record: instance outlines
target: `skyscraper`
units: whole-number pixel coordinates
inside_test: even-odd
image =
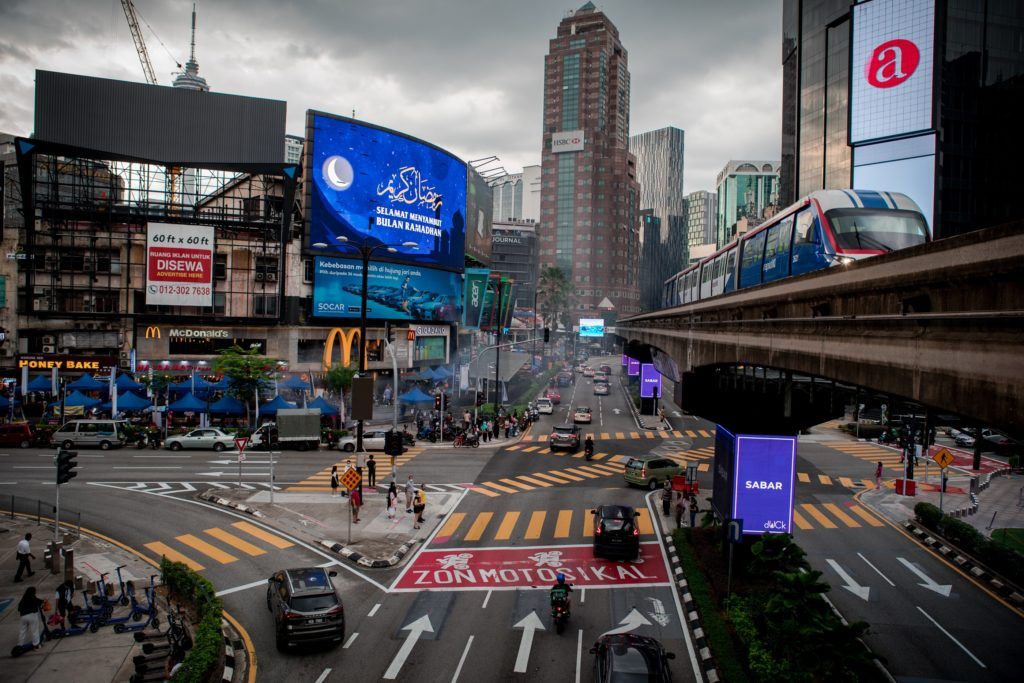
[[[621,44],[616,26],[589,1],[561,21],[545,58],[545,73],[540,238],[541,264],[562,268],[572,281],[577,314],[584,316],[599,314],[598,305],[607,297],[618,314],[639,312],[638,260],[639,256],[639,194],[635,158],[629,151],[629,107],[630,85],[626,51]]]
[[[700,190],[689,194],[685,197],[687,228],[687,252],[692,262],[694,248],[703,245],[716,243],[717,194],[704,190]]]
[[[493,208],[495,220],[530,220],[536,222],[539,218],[540,165],[525,166],[521,173],[507,174],[497,177],[490,181],[493,195]]]
[[[779,161],[731,160],[717,176],[717,209],[716,244],[720,248],[769,217],[778,206],[779,198]]]

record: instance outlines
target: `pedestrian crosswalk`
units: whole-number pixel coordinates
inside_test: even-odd
[[[642,432],[634,431],[611,431],[591,432],[595,441],[657,439],[679,439],[684,437],[695,438],[710,438],[714,436],[714,431],[700,430],[661,430],[655,431],[647,430]],[[521,443],[542,442],[546,441],[548,437],[545,433],[529,434],[522,436]],[[517,446],[511,446],[507,450],[515,449]],[[590,430],[584,426],[585,432]]]
[[[579,540],[592,538],[594,521],[590,508],[580,509],[538,510],[528,511],[519,510],[500,512],[485,511],[474,513],[455,512],[448,517],[432,540],[432,544],[457,544],[471,542],[490,542],[495,541],[510,542],[566,539]],[[641,537],[653,536],[655,532],[648,512],[642,509],[638,511],[637,524]]]
[[[475,483],[470,490],[488,497],[495,497],[556,486],[565,485],[622,474],[623,468],[619,459],[625,460],[625,456],[617,456],[607,462],[582,463],[575,466],[536,472],[502,478],[491,481],[483,481]]]
[[[818,442],[820,444],[870,463],[872,475],[877,462],[882,462],[884,468],[889,470],[903,472],[900,452],[874,444],[866,442],[852,442],[848,441],[842,442],[836,442]]]
[[[208,528],[199,533],[188,533],[177,535],[174,539],[158,540],[143,544],[146,548],[155,554],[157,558],[164,556],[170,560],[183,563],[195,571],[201,571],[205,569],[203,562],[214,562],[220,564],[230,564],[238,561],[242,556],[257,557],[274,550],[284,550],[295,545],[281,536],[247,521],[238,521],[227,527],[216,527]]]
[[[355,466],[356,462],[354,455],[347,455],[344,460],[330,464],[309,477],[293,485],[289,486],[284,490],[295,492],[330,492],[331,468],[337,465],[339,476],[349,466]],[[376,474],[379,479],[383,479],[391,473],[391,460],[390,456],[374,453],[376,463]],[[405,453],[395,459],[395,466],[400,468],[425,450],[421,447],[407,447]],[[364,469],[364,479],[366,474]]]
[[[793,515],[793,522],[796,528],[803,531],[809,531],[823,529],[830,530],[842,528],[883,527],[885,523],[856,502],[850,501],[840,505],[829,503],[799,503],[794,506]]]

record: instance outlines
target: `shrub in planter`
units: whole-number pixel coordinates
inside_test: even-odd
[[[974,554],[977,550],[986,540],[984,536],[973,526],[956,518],[947,516],[942,520],[941,532],[945,538],[966,552]]]
[[[936,506],[926,502],[920,502],[915,505],[914,510],[916,518],[922,525],[933,530],[937,530],[941,521],[944,516],[943,512]]]

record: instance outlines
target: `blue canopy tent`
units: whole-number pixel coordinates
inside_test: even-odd
[[[37,376],[30,380],[27,386],[27,391],[32,392],[51,392],[52,386],[51,379],[49,376]]]
[[[139,397],[136,393],[128,391],[118,394],[118,412],[137,412],[152,407],[152,402],[147,399]],[[107,411],[112,410],[112,402],[106,401],[99,405],[100,410]]]
[[[213,414],[235,416],[239,416],[245,414],[245,407],[238,399],[230,396],[225,396],[220,399],[209,406],[209,412]]]
[[[168,389],[172,394],[183,393],[191,393],[205,395],[209,392],[215,390],[215,384],[206,380],[193,372],[193,375],[181,381],[169,385]]]
[[[135,381],[127,374],[121,374],[116,378],[115,383],[118,390],[122,392],[129,391],[139,391],[145,389],[142,384]]]
[[[204,413],[208,412],[208,403],[191,393],[172,403],[168,406],[168,410],[176,412],[187,412]]]
[[[314,409],[319,408],[323,416],[336,416],[340,414],[340,412],[338,408],[332,405],[321,396],[310,402],[307,407],[310,409]]]
[[[0,411],[6,411],[10,410],[11,406],[11,402],[7,397],[0,396]],[[20,405],[20,401],[18,399],[14,399],[14,406]]]
[[[398,400],[403,403],[434,403],[434,397],[424,392],[417,387],[409,391],[398,396]]]
[[[109,383],[99,381],[94,378],[88,373],[76,380],[68,384],[66,388],[76,391],[98,391],[109,387]]]
[[[259,415],[276,415],[279,409],[289,409],[296,408],[297,405],[286,400],[280,396],[275,396],[272,400],[264,404],[259,407]]]
[[[81,406],[87,408],[96,406],[101,402],[100,399],[92,398],[85,395],[79,391],[76,391],[66,396],[64,402],[65,407],[74,407]],[[60,401],[56,401],[48,405],[49,408],[60,407]]]
[[[447,378],[451,377],[453,373],[443,366],[439,366],[433,370],[434,377],[439,380],[447,379]]]
[[[216,391],[225,391],[229,389],[231,385],[231,382],[229,378],[225,376],[216,382],[210,384],[210,389]]]
[[[291,375],[288,379],[278,382],[278,389],[286,389],[294,391],[310,391],[311,389],[310,383],[297,375]]]

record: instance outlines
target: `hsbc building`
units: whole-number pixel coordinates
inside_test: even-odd
[[[1024,54],[1013,42],[1024,30],[1024,16],[1015,0],[990,0],[982,12],[974,0],[868,0],[851,4],[848,0],[785,0],[783,11],[783,107],[781,196],[785,204],[818,189],[850,187],[904,192],[921,206],[936,237],[945,237],[1022,218],[1023,213],[1012,186],[1016,172],[1024,135],[1013,113],[1024,104]]]

